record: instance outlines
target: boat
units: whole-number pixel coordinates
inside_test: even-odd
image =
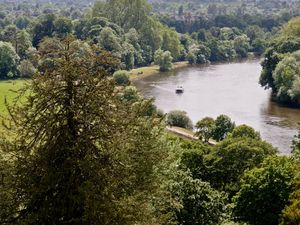
[[[182,86],[178,86],[175,91],[177,94],[180,94],[184,92],[184,90]]]

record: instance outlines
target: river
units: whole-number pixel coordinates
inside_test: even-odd
[[[194,123],[207,116],[215,118],[221,114],[229,115],[237,124],[247,124],[259,131],[263,139],[269,142],[279,149],[282,154],[289,154],[293,138],[297,133],[297,124],[300,119],[300,109],[289,108],[278,105],[270,100],[270,90],[265,90],[258,84],[261,68],[259,60],[250,60],[249,61],[221,64],[217,64],[206,66],[191,66],[155,76],[146,77],[135,82],[136,86],[146,98],[154,97],[156,106],[166,113],[172,110],[181,110],[186,111]],[[183,86],[185,90],[183,94],[176,94],[175,90],[177,86]]]

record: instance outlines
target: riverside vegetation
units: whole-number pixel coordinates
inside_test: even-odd
[[[18,91],[16,100],[8,102],[0,137],[0,223],[5,225],[88,224],[133,225],[173,224],[190,225],[241,224],[258,225],[299,225],[299,208],[300,134],[295,138],[292,155],[282,157],[273,146],[262,140],[259,134],[247,125],[236,126],[229,117],[222,115],[215,119],[205,118],[196,124],[197,134],[201,140],[187,140],[165,133],[165,115],[149,100],[144,99],[130,83],[130,75],[124,69],[166,61],[169,69],[170,60],[180,60],[181,53],[187,50],[186,55],[191,63],[207,62],[218,49],[211,49],[188,34],[180,36],[175,30],[164,25],[152,14],[150,4],[142,0],[98,2],[91,8],[85,6],[84,2],[74,1],[69,7],[62,2],[53,5],[26,3],[9,8],[11,3],[3,5],[2,26],[0,49],[1,61],[0,66],[1,78],[31,77],[31,81]],[[234,42],[243,43],[249,39],[237,29],[220,27],[231,38],[220,41],[213,38],[219,48],[221,42],[227,46],[224,56],[229,57],[227,50],[236,56],[244,57],[250,49],[239,49],[242,45],[234,46]],[[167,124],[193,128],[189,119],[182,111],[167,115]],[[208,146],[207,141],[210,137],[220,141],[214,146]],[[85,14],[72,8],[72,4],[86,9]],[[14,19],[14,13],[23,11],[27,14]],[[297,53],[290,56],[297,62]],[[56,17],[53,13],[65,16]]]

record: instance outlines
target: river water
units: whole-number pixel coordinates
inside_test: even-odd
[[[141,92],[147,98],[154,97],[156,105],[166,113],[172,110],[185,110],[194,123],[207,116],[215,118],[221,114],[225,114],[231,117],[237,124],[247,124],[259,131],[263,139],[273,144],[282,154],[289,154],[291,150],[292,139],[297,133],[297,124],[300,120],[300,109],[289,108],[278,105],[270,100],[270,90],[265,90],[258,84],[261,68],[259,59],[241,62],[211,65],[207,66],[189,67],[166,73],[162,73],[157,76],[152,76],[136,81],[135,84]],[[183,94],[176,94],[175,90],[177,86],[183,86],[185,90]]]

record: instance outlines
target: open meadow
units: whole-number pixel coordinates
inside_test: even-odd
[[[12,101],[17,95],[16,91],[17,91],[24,85],[26,81],[24,80],[6,80],[4,81],[0,81],[0,114],[5,116],[7,114],[7,110],[5,104],[5,100],[6,98],[8,102]]]

